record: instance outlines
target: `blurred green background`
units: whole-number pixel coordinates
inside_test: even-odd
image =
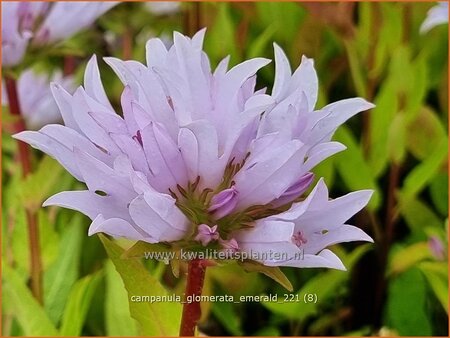
[[[37,59],[30,55],[35,70],[46,71],[62,68],[68,56],[75,60],[77,78],[81,84],[84,67],[91,54],[145,61],[145,41],[152,36],[164,36],[169,44],[173,29],[191,35],[202,27],[207,27],[205,46],[213,67],[226,55],[231,54],[231,65],[252,57],[261,56],[273,59],[272,42],[277,42],[286,52],[294,69],[303,55],[314,58],[320,82],[319,108],[338,99],[360,96],[376,104],[376,108],[355,117],[338,130],[334,138],[348,146],[347,150],[327,160],[314,171],[317,177],[324,177],[333,198],[358,189],[375,189],[375,194],[368,207],[349,222],[362,228],[374,238],[375,244],[354,244],[335,246],[331,249],[342,258],[349,271],[283,268],[301,299],[305,293],[317,294],[317,303],[204,303],[200,330],[208,335],[394,335],[448,336],[448,134],[448,25],[441,25],[424,34],[419,33],[420,26],[433,3],[354,3],[295,3],[291,2],[191,3],[181,3],[177,11],[162,15],[149,12],[142,3],[122,3],[101,17],[92,29],[85,31],[49,50]],[[42,201],[55,192],[83,188],[53,160],[37,152],[33,152],[35,173],[23,180],[15,156],[17,150],[8,128],[8,110],[3,108],[2,157],[2,287],[2,335],[137,335],[143,332],[131,317],[126,288],[97,236],[87,237],[89,219],[75,212],[56,208],[41,208]],[[224,267],[209,268],[204,294],[257,295],[278,293],[282,299],[287,291],[265,276],[244,271],[235,264]],[[38,212],[43,266],[44,305],[37,304],[28,288],[30,258],[25,209]],[[183,293],[183,280],[173,277],[170,267],[160,262],[141,262],[153,277],[174,292]],[[106,90],[113,104],[118,107],[122,85],[105,63],[99,63]],[[259,72],[259,87],[273,87],[274,69],[273,63]],[[151,321],[152,305],[157,312],[159,304],[141,305]],[[119,242],[124,247],[131,243]]]

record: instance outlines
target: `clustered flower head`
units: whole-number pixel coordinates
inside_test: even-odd
[[[250,59],[229,69],[227,56],[212,72],[208,57],[202,49],[205,30],[201,30],[190,39],[175,31],[173,46],[168,50],[160,39],[150,39],[146,46],[147,56],[145,65],[135,61],[122,61],[116,58],[104,58],[125,85],[122,95],[120,116],[112,107],[103,89],[95,55],[87,64],[83,85],[72,96],[57,84],[52,84],[52,91],[66,125],[47,125],[40,130],[18,133],[15,137],[53,156],[77,179],[88,186],[84,191],[64,191],[49,198],[43,205],[56,205],[80,211],[93,220],[89,230],[90,235],[100,232],[150,243],[166,242],[185,247],[228,249],[235,251],[264,253],[274,250],[285,254],[284,259],[254,258],[261,263],[270,266],[321,267],[344,268],[338,257],[326,248],[332,244],[357,240],[372,241],[362,230],[345,223],[368,203],[372,190],[362,190],[330,201],[324,180],[320,179],[309,195],[303,196],[315,179],[311,171],[316,165],[330,156],[345,149],[344,145],[331,140],[336,129],[350,117],[374,106],[361,98],[341,100],[315,111],[318,91],[318,79],[311,59],[303,57],[300,66],[292,73],[288,60],[281,48],[275,45],[275,79],[271,95],[264,89],[256,89],[256,72],[271,61],[263,58]],[[302,259],[295,259],[300,251]]]
[[[69,37],[92,24],[101,15],[117,4],[117,2],[74,1],[52,3],[35,1],[31,2],[25,1],[12,1],[8,2],[2,2],[2,64],[5,66],[14,66],[20,63],[24,56],[28,45],[41,46],[53,43]]]
[[[71,93],[76,89],[74,76],[63,76],[60,72],[56,72],[50,76],[46,74],[38,74],[30,68],[21,74],[17,82],[17,89],[19,100],[20,110],[28,129],[36,130],[48,124],[61,122],[61,115],[55,102],[49,86],[50,82],[57,82]],[[2,105],[9,105],[4,84],[2,87]]]

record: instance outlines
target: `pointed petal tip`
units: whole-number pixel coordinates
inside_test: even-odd
[[[101,226],[105,220],[102,214],[99,214],[94,220],[89,227],[88,232],[88,236],[91,236],[97,233],[103,232],[102,231]]]
[[[370,236],[366,234],[366,238],[363,240],[371,243],[374,243],[374,239]]]
[[[51,196],[45,200],[42,204],[42,208],[43,207],[53,206],[54,205],[53,201],[53,197],[57,195],[56,193],[55,195]]]

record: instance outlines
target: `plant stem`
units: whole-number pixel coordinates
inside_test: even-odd
[[[28,226],[31,262],[30,272],[31,276],[31,287],[33,294],[38,301],[42,304],[42,278],[41,273],[42,269],[39,236],[37,214],[32,210],[26,208],[26,215]],[[12,115],[16,116],[18,120],[14,123],[13,128],[14,132],[20,132],[26,129],[25,123],[22,117],[17,90],[16,80],[10,76],[6,76],[5,79],[10,112]],[[19,160],[21,164],[23,177],[25,177],[31,173],[31,154],[29,146],[25,143],[18,140]]]
[[[66,76],[74,74],[76,67],[76,61],[75,56],[71,55],[68,55],[64,57],[63,72],[64,75]]]
[[[122,50],[123,54],[122,56],[124,60],[130,60],[132,57],[133,40],[133,36],[132,31],[130,27],[126,27],[124,30],[122,37]]]
[[[5,79],[7,95],[8,97],[9,107],[11,115],[14,115],[17,119],[13,126],[14,132],[20,132],[26,129],[25,123],[22,117],[20,109],[18,96],[17,94],[16,81],[14,78],[7,76]],[[23,177],[26,177],[31,171],[30,150],[27,144],[21,141],[18,141],[19,155],[19,160],[21,164]]]
[[[190,3],[185,12],[184,19],[184,25],[186,33],[191,36],[198,32],[202,27],[202,14],[201,3],[199,2],[192,2],[194,3]]]
[[[205,277],[206,267],[204,260],[193,260],[188,263],[187,281],[186,284],[185,297],[191,297],[193,298],[191,302],[184,302],[179,336],[194,336],[197,324],[201,317],[200,301],[196,301],[197,296],[201,296]]]

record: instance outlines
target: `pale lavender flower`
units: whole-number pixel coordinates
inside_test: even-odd
[[[320,179],[315,188],[304,201],[293,204],[288,211],[262,219],[258,220],[252,229],[241,230],[237,231],[233,235],[242,251],[255,252],[259,253],[261,263],[271,266],[316,267],[325,267],[339,269],[345,269],[339,258],[329,250],[324,248],[337,243],[355,241],[374,241],[360,229],[344,223],[367,204],[372,194],[372,190],[363,190],[351,193],[333,200],[329,200],[328,190],[322,178]],[[271,256],[271,252],[286,255],[276,260],[275,255]]]
[[[237,198],[238,192],[233,186],[230,188],[222,191],[214,196],[211,201],[210,206],[208,209],[209,212],[213,213],[215,217],[219,219],[231,213],[235,208],[237,204]]]
[[[237,239],[232,238],[229,240],[223,240],[219,238],[219,242],[224,250],[228,251],[232,253],[240,251],[239,250],[239,246],[237,241],[235,240]]]
[[[312,179],[311,170],[324,159],[346,148],[341,143],[329,141],[335,130],[350,117],[374,106],[360,98],[342,100],[315,111],[318,83],[312,60],[306,58],[292,75],[285,53],[275,44],[276,74],[274,88],[270,96],[264,90],[255,90],[256,72],[271,61],[261,58],[248,60],[228,70],[228,56],[212,72],[207,55],[202,50],[205,29],[190,38],[174,32],[174,44],[168,50],[160,39],[150,39],[147,44],[147,64],[110,58],[104,58],[125,85],[121,100],[123,119],[114,111],[102,86],[95,56],[88,62],[83,85],[71,96],[58,85],[51,86],[66,126],[48,125],[37,132],[27,131],[14,136],[55,157],[75,178],[87,184],[87,190],[62,192],[48,199],[43,205],[57,205],[80,211],[93,220],[88,234],[100,232],[152,243],[180,241],[188,246],[197,244],[198,230],[213,229],[214,237],[220,233],[219,244],[238,250],[258,249],[262,252],[275,248],[290,254],[299,251],[299,246],[304,246],[309,252],[304,263],[285,261],[261,261],[268,265],[320,266],[343,268],[335,256],[324,248],[331,244],[353,240],[372,240],[361,230],[345,225],[345,221],[367,204],[370,191],[356,192],[329,203],[325,185],[322,180],[305,202],[291,204],[304,194]],[[319,236],[318,230],[328,232]]]
[[[144,7],[149,11],[155,15],[170,15],[179,12],[180,8],[180,3],[176,1],[148,1],[150,2],[145,2]]]
[[[304,193],[309,187],[312,183],[314,179],[314,173],[308,172],[301,177],[297,182],[286,190],[278,199],[274,200],[271,204],[274,206],[281,206],[288,203],[293,201]]]
[[[23,72],[20,76],[17,82],[17,90],[21,112],[28,129],[36,130],[48,124],[57,123],[62,122],[62,118],[50,89],[50,82],[55,82],[59,84],[70,92],[75,91],[75,82],[73,76],[62,76],[61,72],[56,72],[51,76],[44,74],[38,74],[30,69]],[[8,105],[7,97],[4,84],[2,87],[2,105]]]
[[[217,230],[218,226],[216,225],[215,225],[211,227],[205,224],[200,224],[198,227],[198,231],[196,236],[194,239],[197,241],[201,242],[203,246],[207,246],[211,241],[215,241],[219,239],[219,234]]]
[[[440,2],[435,6],[428,11],[427,16],[420,28],[420,33],[425,33],[433,28],[438,25],[448,23],[449,12],[448,9],[448,2]]]
[[[97,2],[93,1],[79,2],[55,2],[50,4],[45,2],[10,1],[12,2],[2,2],[2,64],[5,66],[15,66],[21,62],[29,43],[36,45],[41,45],[56,42],[70,37],[79,31],[89,26],[100,16],[114,6],[118,4],[117,2]]]
[[[445,248],[443,243],[441,239],[434,235],[429,238],[428,243],[430,250],[435,257],[439,260],[443,260],[445,257]]]

